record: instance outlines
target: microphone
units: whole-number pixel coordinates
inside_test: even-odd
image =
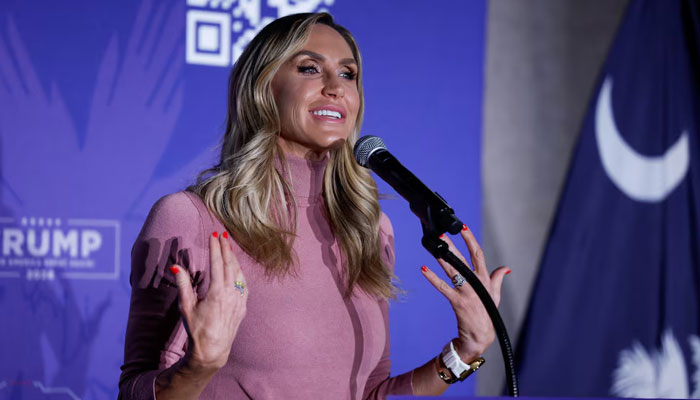
[[[382,139],[376,136],[367,135],[360,138],[354,146],[354,154],[357,161],[360,165],[373,171],[393,188],[400,195],[408,201],[411,210],[420,220],[425,231],[439,235],[445,232],[456,234],[461,230],[463,224],[454,214],[453,210],[439,194],[431,190],[397,160],[387,149]]]

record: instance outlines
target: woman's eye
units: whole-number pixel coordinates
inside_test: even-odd
[[[312,66],[298,66],[298,71],[303,74],[311,74],[318,73],[318,70],[316,66],[310,65]]]
[[[357,75],[355,72],[349,71],[344,71],[346,72],[342,72],[340,76],[346,79],[351,80],[355,80],[355,79]]]

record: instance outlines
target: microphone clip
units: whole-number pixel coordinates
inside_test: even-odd
[[[421,222],[423,233],[422,244],[434,257],[441,258],[447,250],[447,244],[438,237],[444,233],[458,234],[464,225],[456,216],[454,211],[447,203],[437,192],[432,192],[435,194],[434,201],[421,201],[411,202],[410,208],[419,218]]]

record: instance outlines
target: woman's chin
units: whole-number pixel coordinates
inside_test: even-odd
[[[326,147],[327,151],[333,150],[339,148],[343,146],[347,139],[346,137],[338,137],[328,142]]]
[[[327,137],[322,141],[318,141],[310,143],[300,143],[281,138],[280,143],[284,152],[288,154],[292,154],[310,159],[321,159],[325,157],[327,153],[341,147],[346,142],[347,138],[338,136],[339,137]]]
[[[305,158],[319,160],[325,158],[327,154],[333,151],[342,147],[346,140],[345,138],[338,138],[338,139],[326,142],[320,145],[311,147],[308,148],[305,154]]]

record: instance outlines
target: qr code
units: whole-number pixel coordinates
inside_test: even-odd
[[[186,0],[188,6],[186,16],[186,63],[191,64],[224,67],[232,66],[248,44],[261,29],[272,21],[277,18],[296,13],[329,11],[335,0]]]

